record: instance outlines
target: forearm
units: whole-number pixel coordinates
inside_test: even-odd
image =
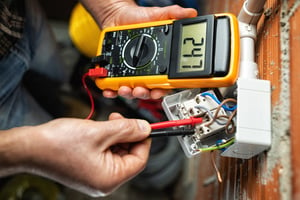
[[[28,127],[18,127],[20,128],[15,128],[7,130],[4,130],[0,131],[0,177],[1,177],[13,174],[20,172],[22,172],[25,170],[26,162],[28,155],[30,146],[28,145],[29,134],[27,134],[30,130],[32,128]]]

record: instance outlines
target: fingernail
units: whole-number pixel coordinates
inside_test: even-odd
[[[137,120],[138,125],[141,131],[145,133],[148,132],[150,132],[150,126],[148,122],[144,120]]]

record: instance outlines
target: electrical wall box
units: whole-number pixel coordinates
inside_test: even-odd
[[[234,144],[228,147],[222,154],[222,156],[239,158],[244,159],[248,159],[268,149],[271,145],[271,90],[270,81],[265,80],[253,79],[249,79],[239,78],[237,82],[237,100],[238,104],[237,113],[237,124]]]
[[[189,89],[165,97],[162,103],[162,106],[169,120],[174,120],[187,119],[191,117],[203,117],[203,123],[195,125],[194,131],[196,132],[192,135],[182,136],[177,136],[178,140],[181,145],[184,152],[187,157],[191,157],[196,155],[200,153],[199,149],[215,146],[218,141],[225,142],[231,140],[234,136],[234,134],[226,134],[225,129],[226,119],[224,123],[210,123],[213,119],[213,117],[217,111],[217,108],[220,107],[218,113],[223,116],[230,116],[232,112],[228,112],[219,105],[216,101],[209,97],[203,96],[200,89]],[[215,93],[211,90],[205,92],[215,96]]]

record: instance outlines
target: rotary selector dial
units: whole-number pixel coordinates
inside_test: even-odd
[[[167,74],[170,61],[170,53],[172,34],[172,26],[168,25],[164,25],[160,26],[154,26],[154,27],[125,30],[107,32],[102,46],[102,54],[107,62],[108,64],[104,66],[108,71],[108,76],[111,77],[139,76],[152,75],[158,75]]]
[[[124,64],[128,67],[134,69],[142,68],[151,62],[155,57],[157,53],[157,44],[156,42],[150,35],[146,34],[142,34],[128,40],[124,46],[122,53],[122,57],[124,61]]]

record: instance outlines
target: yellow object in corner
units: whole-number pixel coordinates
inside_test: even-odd
[[[69,34],[72,41],[78,50],[83,54],[88,57],[92,57],[96,55],[98,46],[98,43],[101,31],[94,19],[80,3],[78,3],[74,8],[72,11],[69,24]]]

